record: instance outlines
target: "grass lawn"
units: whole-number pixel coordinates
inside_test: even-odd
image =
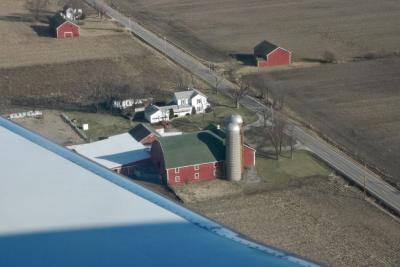
[[[187,117],[177,118],[172,121],[172,125],[177,128],[184,132],[188,132],[197,131],[201,130],[208,126],[210,123],[214,123],[223,125],[224,119],[228,116],[232,114],[240,114],[243,118],[244,124],[248,124],[254,122],[258,117],[252,112],[246,109],[241,107],[237,110],[232,99],[229,98],[221,93],[216,94],[218,93],[213,89],[208,88],[200,90],[205,94],[206,94],[211,105],[214,110],[214,112],[204,114],[192,115]]]
[[[282,157],[278,160],[265,158],[261,157],[257,157],[256,162],[256,168],[259,176],[263,178],[265,187],[269,189],[282,189],[293,186],[299,186],[304,183],[305,183],[311,179],[315,179],[327,177],[330,173],[334,172],[331,169],[315,158],[308,152],[304,151],[296,151],[292,160],[286,157]]]
[[[91,140],[95,141],[102,137],[107,137],[109,136],[126,132],[136,125],[136,123],[122,117],[109,114],[105,113],[98,113],[76,112],[66,112],[67,116],[71,119],[76,119],[78,125],[82,125],[84,123],[89,123],[89,129],[86,133]]]

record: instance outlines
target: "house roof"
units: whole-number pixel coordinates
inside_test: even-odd
[[[256,46],[254,48],[254,54],[258,55],[262,54],[263,55],[267,55],[277,48],[278,48],[278,46],[265,40],[261,42]]]
[[[150,115],[151,115],[159,111],[160,109],[161,108],[157,106],[153,104],[149,106],[145,109],[145,113],[149,114]]]
[[[131,163],[150,158],[150,155],[145,146],[136,140],[134,139],[132,135],[128,133],[116,135],[103,140],[85,144],[70,146],[68,148],[72,149],[78,153],[106,167],[111,169],[120,167]]]
[[[186,99],[191,98],[198,94],[205,97],[207,96],[205,95],[199,91],[195,89],[191,89],[191,90],[176,92],[174,94],[175,98],[178,99]]]
[[[166,168],[172,168],[184,166],[193,165],[210,162],[220,161],[225,159],[225,140],[210,130],[200,131],[201,132],[190,133],[174,136],[166,137],[162,137],[158,139],[159,142],[163,151]]]
[[[192,90],[187,90],[189,91],[185,91],[175,92],[174,95],[176,99],[186,99],[191,98],[194,93],[194,91]]]
[[[313,263],[272,247],[266,246],[247,240],[243,236],[125,178],[85,158],[7,120],[0,117],[0,138],[1,142],[0,157],[1,166],[0,175],[0,266],[58,266],[107,266],[111,265],[122,266],[128,265],[149,266],[318,266]],[[172,244],[180,249],[165,249]]]
[[[130,130],[129,133],[133,138],[139,142],[151,134],[154,134],[158,136],[158,133],[155,131],[150,127],[142,123],[140,123]]]

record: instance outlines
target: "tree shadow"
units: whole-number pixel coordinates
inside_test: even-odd
[[[318,58],[301,58],[301,61],[312,63],[319,63],[323,64],[328,63],[326,60]]]
[[[53,34],[52,34],[48,25],[31,25],[31,27],[36,34],[40,37],[44,37],[53,38]]]
[[[17,22],[26,22],[30,23],[34,22],[34,20],[32,16],[28,16],[24,14],[25,15],[19,14],[12,14],[14,15],[0,16],[0,21]]]
[[[9,15],[1,16],[0,17],[0,21],[17,22],[28,23],[32,23],[36,22],[41,23],[46,23],[47,25],[49,17],[55,14],[55,12],[46,10],[42,10],[44,11],[41,11],[39,16],[37,20],[35,20],[34,15],[31,13],[14,13]]]

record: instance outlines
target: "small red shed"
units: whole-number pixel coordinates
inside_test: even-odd
[[[54,35],[57,38],[70,38],[79,37],[80,35],[80,27],[71,21],[66,19],[61,13],[59,13],[49,19],[49,22],[50,30]]]
[[[266,67],[283,65],[287,65],[291,64],[291,52],[283,48],[264,40],[254,48],[254,56],[256,57],[257,67]]]

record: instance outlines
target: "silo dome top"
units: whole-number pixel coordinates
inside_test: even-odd
[[[242,126],[243,122],[243,121],[242,117],[238,114],[234,114],[230,115],[227,119],[226,124],[229,125],[230,123],[239,124],[237,125]]]
[[[240,128],[239,124],[232,122],[228,124],[227,129],[228,132],[240,132]]]

